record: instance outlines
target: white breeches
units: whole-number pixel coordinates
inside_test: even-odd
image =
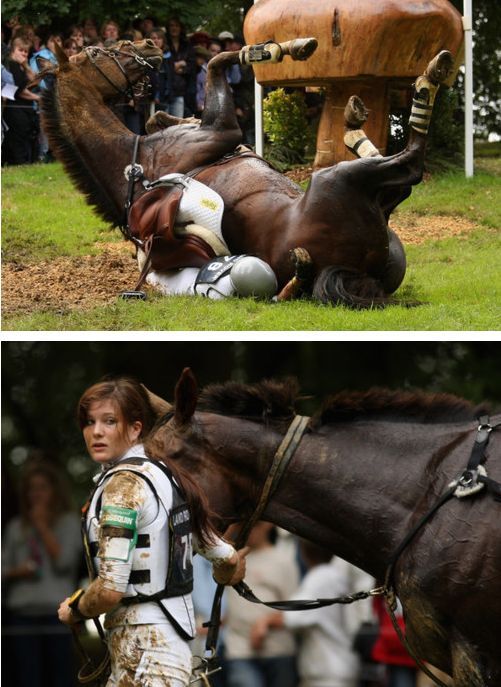
[[[112,629],[108,632],[112,671],[105,687],[176,687],[186,687],[190,681],[192,655],[188,643],[176,635],[169,623],[154,625],[124,625]]]

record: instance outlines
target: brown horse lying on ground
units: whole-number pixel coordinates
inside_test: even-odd
[[[140,139],[137,160],[149,181],[172,172],[187,173],[201,166],[196,178],[220,194],[224,202],[222,233],[231,253],[256,255],[272,266],[280,290],[295,276],[289,253],[299,246],[311,255],[313,271],[312,284],[305,284],[305,290],[322,301],[364,307],[388,302],[387,295],[397,289],[405,274],[405,256],[399,241],[388,228],[387,220],[391,211],[409,192],[408,187],[419,182],[422,175],[427,126],[438,84],[446,79],[452,66],[451,55],[444,51],[431,62],[426,75],[418,79],[408,145],[402,153],[388,157],[369,157],[342,163],[315,173],[306,192],[258,158],[238,156],[222,165],[211,165],[233,151],[241,138],[232,98],[225,76],[227,65],[239,62],[240,53],[222,53],[211,60],[208,69],[206,104],[200,125],[179,123]],[[87,199],[105,219],[119,226],[124,226],[124,209],[128,184],[122,173],[131,162],[136,137],[126,129],[106,106],[104,101],[125,93],[160,56],[150,40],[134,44],[123,42],[112,50],[87,48],[72,64],[60,56],[61,65],[55,72],[54,86],[43,94],[42,105],[43,121],[50,145]],[[303,60],[317,45],[312,38],[281,44],[281,50]],[[145,192],[139,183],[134,188],[135,200]],[[348,143],[354,150],[361,141],[356,135]]]
[[[407,533],[461,474],[468,463],[477,435],[476,409],[464,400],[449,395],[375,389],[366,393],[348,392],[333,396],[307,424],[307,429],[261,517],[331,550],[383,581],[392,556]],[[501,505],[486,488],[462,499],[452,496],[425,524],[398,558],[393,577],[395,588],[404,609],[408,640],[418,656],[453,676],[455,687],[501,687]],[[176,388],[174,407],[163,406],[171,411],[156,425],[147,442],[149,454],[158,459],[165,457],[194,476],[210,497],[210,506],[219,517],[222,531],[232,522],[247,520],[255,510],[274,456],[295,414],[296,384],[272,382],[250,385],[231,383],[211,386],[198,396],[195,379],[189,370],[184,371]],[[493,431],[482,461],[490,479],[501,482],[501,431]],[[491,418],[491,425],[501,424],[501,415]]]

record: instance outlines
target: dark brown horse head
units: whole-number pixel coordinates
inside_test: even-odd
[[[41,70],[34,80],[33,84],[51,75],[57,78],[62,76],[78,78],[85,81],[86,85],[95,88],[105,100],[117,99],[160,66],[162,59],[162,53],[149,38],[139,41],[120,41],[110,48],[103,48],[95,46],[87,47],[78,54],[70,58],[56,45],[58,65],[45,60],[39,62]]]
[[[223,525],[246,516],[254,510],[256,494],[266,475],[268,467],[267,459],[274,454],[283,432],[294,416],[294,402],[297,392],[297,385],[293,379],[283,383],[267,380],[257,384],[247,385],[231,382],[209,386],[199,394],[195,376],[189,368],[185,368],[176,384],[174,403],[170,416],[153,430],[145,443],[148,454],[154,459],[162,460],[188,471],[197,481],[207,494],[212,510],[220,516]],[[235,470],[235,459],[243,469]]]

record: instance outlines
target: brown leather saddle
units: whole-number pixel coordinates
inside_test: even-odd
[[[146,242],[150,237],[152,240],[150,256],[152,269],[161,271],[186,267],[200,267],[213,259],[216,254],[212,247],[200,237],[187,233],[177,237],[174,230],[176,218],[183,191],[179,186],[166,187],[161,186],[147,191],[132,204],[129,214],[129,229],[133,238]]]

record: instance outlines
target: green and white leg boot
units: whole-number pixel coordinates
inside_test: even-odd
[[[345,125],[347,129],[343,139],[346,146],[356,155],[360,158],[369,157],[382,157],[378,150],[366,135],[362,127],[368,117],[368,112],[362,100],[357,96],[351,96],[349,99],[344,111]]]
[[[413,129],[424,135],[427,134],[432,114],[434,101],[439,88],[440,84],[447,80],[453,68],[454,61],[450,52],[446,50],[442,51],[430,62],[423,75],[418,78],[415,83],[411,114],[409,122]]]
[[[281,62],[286,54],[296,61],[303,61],[309,58],[313,54],[317,47],[318,43],[317,38],[300,38],[281,43],[270,41],[259,44],[244,46],[241,50],[239,56],[240,64],[244,65],[256,63],[262,63],[266,62],[273,63]]]

